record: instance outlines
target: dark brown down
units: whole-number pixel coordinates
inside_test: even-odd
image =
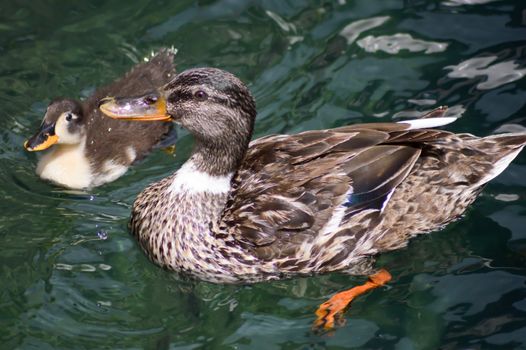
[[[109,85],[99,89],[83,103],[84,115],[91,117],[87,122],[87,136],[86,153],[95,167],[104,165],[104,160],[111,159],[118,163],[127,164],[129,158],[126,152],[128,147],[133,147],[136,154],[135,162],[145,157],[155,144],[161,140],[161,136],[169,134],[173,127],[173,123],[160,121],[145,123],[126,121],[118,121],[105,116],[98,108],[99,101],[103,98],[109,96],[125,96],[145,94],[161,87],[172,79],[175,74],[174,54],[170,50],[164,49],[148,61],[137,65],[121,78]],[[93,169],[97,172],[102,169]]]

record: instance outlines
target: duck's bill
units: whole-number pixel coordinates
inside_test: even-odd
[[[126,98],[107,97],[101,100],[99,104],[100,110],[106,115],[112,118],[116,119],[134,121],[170,121],[171,117],[167,114],[166,105],[166,100],[158,93],[153,93],[138,97]]]
[[[55,133],[55,123],[49,124],[44,123],[38,132],[26,141],[25,140],[24,146],[27,151],[41,151],[46,149],[50,147],[58,142],[59,138]]]

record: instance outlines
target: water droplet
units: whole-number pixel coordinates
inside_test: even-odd
[[[97,233],[98,237],[102,240],[106,240],[108,237],[108,236],[107,232],[103,230],[99,230]]]

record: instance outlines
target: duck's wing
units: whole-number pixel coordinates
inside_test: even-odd
[[[379,214],[394,190],[409,174],[421,153],[423,142],[434,141],[451,134],[440,130],[412,130],[411,123],[379,123],[350,126],[331,130],[306,132],[295,135],[285,135],[271,136],[256,140],[251,144],[244,162],[233,180],[233,187],[219,227],[227,231],[240,243],[263,259],[272,259],[289,255],[303,243],[324,232],[335,231],[344,226],[351,216],[366,211]]]

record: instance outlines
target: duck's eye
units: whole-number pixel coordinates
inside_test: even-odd
[[[69,112],[69,113],[66,114],[65,119],[65,120],[69,122],[70,121],[73,119],[73,114]]]
[[[199,90],[195,92],[194,95],[196,99],[201,101],[206,100],[208,96],[204,91],[200,90]]]

